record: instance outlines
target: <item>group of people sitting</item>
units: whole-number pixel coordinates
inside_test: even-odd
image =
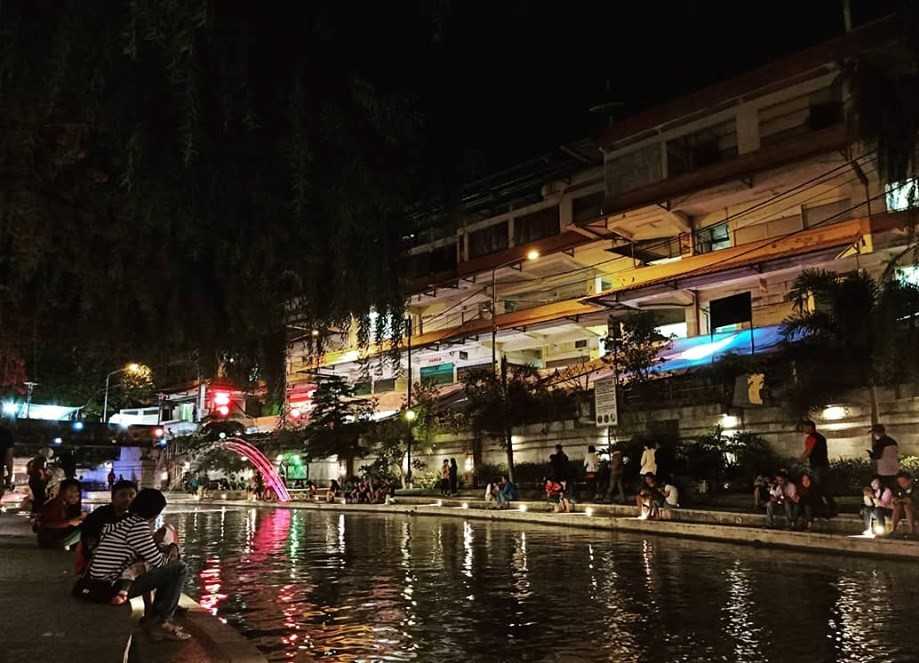
[[[801,473],[797,480],[793,479],[787,470],[781,469],[770,476],[758,475],[754,481],[754,507],[758,509],[764,507],[767,518],[767,527],[776,527],[775,516],[783,512],[787,529],[800,529],[806,531],[812,529],[816,517],[829,518],[836,516],[836,506],[834,501],[817,482],[813,474],[808,471]]]
[[[653,472],[649,472],[644,475],[636,497],[636,505],[638,509],[638,518],[643,520],[659,518],[662,509],[666,508],[670,509],[679,507],[679,490],[667,477],[658,478]]]
[[[516,486],[508,480],[507,476],[502,476],[497,482],[491,482],[487,484],[484,495],[486,504],[486,508],[496,508],[500,509],[509,508],[511,502],[519,499],[519,493]]]
[[[864,522],[864,536],[888,536],[896,532],[901,519],[905,519],[905,524],[908,535],[912,536],[915,531],[914,527],[915,514],[914,499],[919,494],[914,489],[914,479],[907,471],[899,471],[892,480],[877,474],[863,490],[863,506],[861,510]]]
[[[120,480],[111,485],[111,502],[87,514],[83,512],[81,484],[73,478],[62,481],[56,496],[42,506],[34,519],[33,526],[40,547],[74,549],[77,580],[72,593],[80,599],[120,606],[135,596],[143,596],[145,608],[143,627],[154,640],[185,640],[191,637],[175,620],[179,599],[188,573],[186,565],[181,559],[175,530],[167,525],[154,531],[154,523],[166,506],[166,499],[160,491],[153,489],[138,490],[132,481]]]
[[[369,478],[361,480],[347,480],[338,488],[338,482],[333,480],[332,485],[329,492],[339,493],[345,497],[346,503],[351,504],[385,504],[388,498],[394,496],[395,486],[386,480],[379,479],[375,481]]]

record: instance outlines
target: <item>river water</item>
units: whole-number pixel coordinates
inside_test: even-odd
[[[919,569],[915,564],[812,554],[665,538],[462,519],[268,509],[205,509],[167,513],[166,520],[177,525],[192,574],[187,591],[203,605],[248,637],[273,661],[642,661],[783,661],[919,661]]]

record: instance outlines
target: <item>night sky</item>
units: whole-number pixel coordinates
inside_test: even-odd
[[[479,171],[493,171],[552,149],[563,142],[594,134],[608,119],[588,111],[591,106],[608,101],[623,102],[622,114],[632,113],[843,33],[842,0],[743,2],[688,0],[629,2],[570,1],[561,3],[465,0],[451,3],[421,3],[434,10],[400,9],[387,2],[367,11],[346,40],[359,67],[372,69],[374,78],[418,91],[439,145]],[[890,12],[897,3],[893,0],[851,0],[855,25]]]

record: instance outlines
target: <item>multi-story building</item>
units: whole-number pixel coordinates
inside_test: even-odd
[[[561,147],[556,154],[480,182],[467,191],[453,225],[442,222],[436,210],[428,210],[429,223],[412,237],[406,249],[404,269],[413,282],[408,307],[413,322],[411,379],[456,388],[468,370],[490,366],[497,357],[546,369],[589,363],[603,355],[608,320],[638,309],[656,312],[662,331],[677,338],[703,337],[687,357],[710,358],[723,344],[699,349],[721,332],[772,328],[792,312],[786,297],[791,281],[805,268],[880,271],[904,239],[898,190],[884,191],[874,154],[853,139],[846,122],[851,103],[842,67],[847,58],[888,38],[890,24],[882,22],[618,122],[595,139]],[[288,379],[291,407],[307,412],[312,371],[317,368],[350,377],[364,393],[374,393],[383,411],[397,411],[408,384],[406,352],[399,368],[379,362],[367,382],[353,332],[327,337],[324,355],[310,356],[306,344],[295,340],[289,346]],[[747,332],[739,350],[755,352],[757,335]]]

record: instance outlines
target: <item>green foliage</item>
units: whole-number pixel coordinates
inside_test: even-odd
[[[765,439],[755,433],[747,432],[738,432],[728,438],[725,449],[727,456],[727,475],[732,481],[747,487],[752,488],[753,481],[757,475],[770,473],[778,469],[782,461]]]
[[[283,370],[284,322],[292,317],[320,328],[345,327],[357,315],[361,343],[369,342],[369,310],[402,320],[403,295],[396,267],[403,238],[414,224],[404,212],[426,188],[432,161],[420,159],[426,139],[416,97],[393,85],[388,71],[357,70],[348,39],[351,13],[319,10],[309,3],[290,3],[267,12],[255,4],[162,1],[45,3],[15,0],[3,4],[0,20],[4,43],[0,65],[4,194],[0,199],[0,333],[31,365],[38,338],[44,346],[112,351],[100,365],[117,366],[126,347],[147,347],[155,357],[130,357],[156,366],[158,358],[199,350],[205,375],[213,375],[216,364],[231,356],[240,375],[267,380],[275,397]],[[409,21],[417,7],[386,8]],[[392,339],[402,335],[399,321],[391,330]]]
[[[197,456],[191,466],[191,473],[196,474],[209,471],[221,472],[225,475],[235,474],[248,469],[252,469],[246,460],[237,454],[220,448],[211,448],[211,449]]]
[[[840,459],[831,461],[827,480],[830,493],[834,495],[860,495],[863,488],[869,484],[873,473],[870,461],[866,458],[855,458],[851,459]]]
[[[670,340],[657,330],[659,323],[654,313],[650,311],[640,311],[629,315],[621,321],[621,337],[605,338],[606,343],[613,348],[612,358],[619,374],[624,379],[642,386],[653,378],[653,368],[661,362],[660,355],[670,345]]]
[[[788,296],[794,307],[794,314],[783,323],[782,334],[786,342],[786,354],[795,364],[794,380],[786,386],[784,396],[796,414],[802,416],[812,409],[832,403],[853,388],[902,382],[919,375],[919,357],[914,349],[919,341],[919,335],[914,314],[919,312],[919,288],[893,280],[879,284],[863,271],[841,275],[821,270],[805,270],[796,279]]]
[[[367,449],[361,445],[361,436],[368,430],[374,406],[373,402],[356,398],[353,386],[345,379],[339,376],[322,376],[313,395],[313,408],[310,413],[309,423],[302,429],[305,445],[306,457],[310,460],[322,459],[337,455],[349,461],[366,454]]]

